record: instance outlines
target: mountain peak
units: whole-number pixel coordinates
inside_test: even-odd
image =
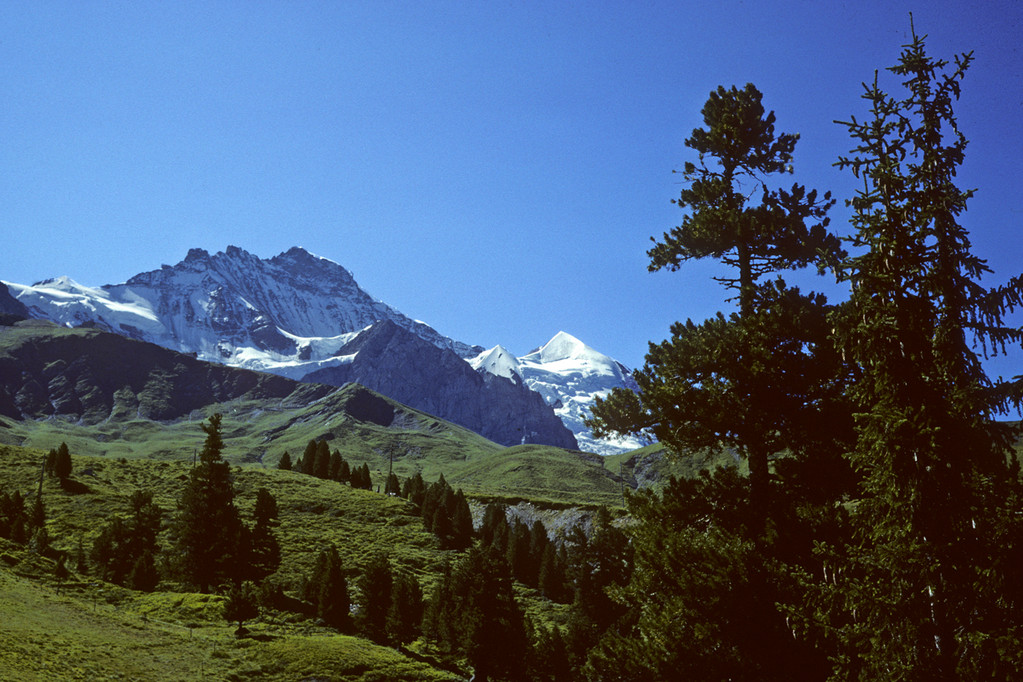
[[[582,359],[602,355],[585,344],[577,338],[563,331],[559,332],[536,352],[541,362],[548,363],[571,359]]]
[[[518,359],[500,344],[467,361],[477,371],[484,370],[494,375],[510,379],[521,384],[522,378],[520,365]]]

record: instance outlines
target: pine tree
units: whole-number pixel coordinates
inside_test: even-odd
[[[798,135],[775,133],[775,113],[765,113],[760,92],[749,83],[743,89],[718,87],[701,110],[706,128],[696,128],[684,144],[698,153],[698,163],[686,162],[683,173],[687,185],[675,203],[686,212],[681,225],[667,232],[648,252],[651,270],[676,270],[687,261],[712,257],[730,268],[731,275],[716,277],[738,301],[738,312],[727,317],[722,314],[698,326],[691,321],[672,325],[672,339],[651,347],[645,366],[633,374],[641,390],[640,394],[620,389],[594,405],[594,434],[631,433],[649,429],[676,454],[703,448],[731,447],[748,460],[754,511],[765,514],[757,534],[767,534],[771,477],[767,459],[778,451],[797,446],[802,428],[821,433],[819,408],[834,398],[838,369],[822,374],[818,352],[831,353],[823,296],[804,296],[779,280],[762,282],[768,275],[813,265],[821,269],[837,264],[842,252],[838,238],[827,232],[830,193],[819,199],[816,192],[795,183],[791,190],[769,188],[767,177],[789,172]]]
[[[73,466],[69,449],[66,443],[62,442],[56,452],[53,471],[57,478],[63,481],[67,480],[70,476],[72,472]]]
[[[473,545],[453,568],[451,578],[449,616],[455,641],[474,669],[474,680],[485,682],[492,677],[499,679],[518,679],[525,673],[527,642],[523,615],[515,599],[510,571],[504,559],[491,549]]]
[[[387,615],[386,630],[388,639],[391,643],[401,646],[416,639],[419,634],[424,612],[423,594],[418,581],[414,576],[406,571],[397,570],[393,574],[393,579],[389,611]]]
[[[292,470],[293,465],[291,457],[288,451],[285,451],[282,456],[278,463],[278,470]]]
[[[234,487],[229,464],[220,457],[224,446],[221,434],[222,416],[218,413],[210,417],[209,424],[203,423],[202,428],[207,435],[200,457],[200,462],[190,471],[189,478],[179,500],[179,514],[175,524],[175,531],[178,568],[183,579],[203,592],[223,582],[236,580],[245,567],[238,564],[243,526],[237,509],[234,504]]]
[[[278,524],[278,518],[279,514],[276,500],[266,488],[260,488],[257,492],[256,500],[253,514],[254,520],[250,538],[250,561],[249,574],[257,584],[276,571],[281,561],[281,549],[274,531]]]
[[[327,442],[321,440],[316,445],[313,468],[310,473],[318,478],[326,480],[330,475],[330,466],[331,456]]]
[[[336,547],[331,545],[320,552],[312,573],[305,582],[303,589],[303,598],[312,604],[318,617],[330,626],[346,633],[350,628],[350,601],[347,582]]]
[[[315,475],[317,444],[315,440],[310,440],[307,444],[302,457],[297,468],[300,472],[309,475]]]
[[[232,585],[228,591],[226,600],[224,604],[224,617],[229,622],[235,622],[239,625],[236,631],[237,637],[245,633],[243,623],[259,616],[259,606],[257,590],[254,584],[248,581],[244,581],[239,584]]]
[[[126,585],[132,589],[145,592],[150,592],[154,591],[159,582],[160,578],[153,554],[150,550],[146,549],[138,558],[135,562],[127,578]]]
[[[361,597],[358,626],[363,635],[378,643],[386,643],[388,639],[387,632],[387,621],[391,606],[393,579],[390,564],[386,556],[376,555],[367,566],[359,580],[358,585]]]

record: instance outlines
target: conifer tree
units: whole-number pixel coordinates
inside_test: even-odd
[[[278,463],[278,470],[292,470],[293,465],[291,457],[289,452],[285,451],[282,456]]]
[[[350,598],[348,592],[348,585],[336,547],[330,545],[319,553],[312,573],[305,582],[303,589],[303,598],[312,604],[318,617],[331,626],[345,633],[350,629]]]
[[[257,492],[256,500],[253,514],[254,520],[250,538],[249,574],[257,584],[277,570],[281,561],[281,549],[274,531],[278,524],[278,518],[279,514],[276,500],[266,488],[260,488]]]
[[[712,257],[730,268],[730,274],[716,277],[738,301],[738,312],[727,317],[722,314],[698,326],[691,321],[672,325],[672,339],[650,347],[645,366],[633,374],[642,391],[638,394],[620,388],[596,404],[590,424],[596,434],[631,433],[649,429],[676,454],[693,449],[731,447],[748,460],[754,511],[762,515],[758,535],[768,532],[770,477],[768,458],[783,449],[797,446],[803,428],[819,435],[822,428],[820,411],[838,378],[821,372],[817,351],[831,353],[823,296],[804,296],[779,280],[762,280],[779,272],[813,265],[822,270],[837,263],[842,252],[838,238],[827,232],[830,193],[818,198],[817,192],[796,184],[789,190],[769,188],[767,178],[790,171],[797,135],[775,132],[775,113],[765,113],[760,92],[750,83],[742,89],[720,87],[711,94],[702,111],[705,127],[695,129],[684,144],[698,153],[698,163],[687,162],[682,173],[687,185],[675,203],[686,212],[681,225],[669,231],[648,252],[651,270],[677,270],[687,261]]]
[[[255,585],[248,581],[244,581],[239,584],[234,584],[229,588],[224,606],[224,617],[229,622],[234,622],[238,624],[236,635],[242,635],[245,631],[243,623],[259,616],[259,604],[257,591]]]
[[[179,500],[179,514],[175,524],[175,531],[178,568],[183,579],[203,592],[228,580],[236,581],[244,568],[239,562],[243,526],[237,509],[234,504],[234,487],[229,464],[220,457],[224,446],[221,434],[222,415],[218,413],[211,416],[208,423],[200,425],[207,435],[198,464],[190,471],[189,478]]]
[[[368,638],[379,643],[387,643],[387,622],[391,604],[393,578],[389,561],[385,555],[376,555],[370,562],[360,578],[358,585],[361,596],[358,624],[360,631]]]
[[[491,679],[519,679],[525,672],[527,642],[523,615],[515,599],[510,571],[504,559],[491,549],[473,545],[453,567],[450,594],[451,602],[447,612],[453,624],[451,629],[457,646],[464,653],[474,670],[474,679],[481,682]]]
[[[56,452],[53,470],[57,478],[63,481],[69,478],[72,472],[73,466],[69,449],[66,443],[62,442]]]
[[[331,456],[328,444],[325,440],[321,440],[316,445],[313,467],[311,473],[318,478],[326,480],[330,477],[330,468]]]
[[[418,581],[413,575],[406,571],[398,570],[393,573],[393,580],[391,593],[390,606],[387,616],[386,627],[388,640],[392,643],[401,646],[416,639],[419,634],[424,612],[423,594]]]
[[[1023,300],[1023,281],[1018,277],[993,291],[980,286],[979,279],[989,268],[971,252],[969,236],[960,222],[973,191],[960,190],[954,181],[968,141],[959,130],[954,110],[972,54],[958,55],[953,64],[927,56],[924,39],[914,33],[891,72],[902,80],[902,97],[883,92],[876,77],[863,96],[871,108],[868,119],[845,122],[856,148],[838,163],[864,182],[853,200],[853,245],[863,251],[849,261],[843,277],[852,284],[851,300],[838,325],[841,348],[860,373],[850,393],[857,407],[857,441],[850,454],[853,465],[864,474],[863,497],[851,517],[857,535],[853,543],[825,555],[834,584],[824,588],[820,620],[838,641],[836,679],[905,680],[1020,679],[1023,674],[1019,591],[1020,567],[1007,558],[1019,554],[1021,538],[1018,514],[1006,507],[1006,499],[1017,499],[1018,477],[1005,466],[1018,432],[994,417],[1020,401],[1019,386],[987,378],[978,355],[1020,342],[1020,330],[1005,326],[1002,315]]]

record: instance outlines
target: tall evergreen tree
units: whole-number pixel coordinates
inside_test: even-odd
[[[698,153],[698,163],[686,162],[683,173],[687,185],[675,203],[686,211],[681,225],[667,232],[648,252],[651,270],[677,269],[687,261],[712,257],[730,268],[730,274],[717,277],[738,301],[738,312],[726,318],[723,314],[701,325],[676,323],[672,328],[672,340],[651,346],[646,365],[634,374],[641,393],[619,389],[595,405],[591,426],[599,434],[636,432],[648,428],[675,452],[728,445],[748,460],[754,511],[767,513],[770,485],[769,456],[794,445],[796,430],[808,428],[819,434],[821,417],[817,412],[835,379],[818,374],[820,363],[812,357],[819,349],[829,350],[823,297],[802,295],[779,280],[763,282],[768,275],[813,265],[820,269],[837,264],[842,252],[838,238],[827,232],[830,193],[819,199],[816,191],[796,184],[789,190],[769,188],[768,177],[790,171],[797,135],[775,132],[775,113],[765,113],[760,92],[750,83],[742,89],[720,87],[711,94],[702,111],[706,128],[696,128],[684,144]],[[760,534],[768,529],[765,517]]]
[[[416,639],[420,631],[420,624],[423,618],[424,607],[422,590],[416,577],[407,571],[400,570],[393,572],[393,578],[389,611],[387,615],[386,627],[388,639],[393,644],[401,646]]]
[[[224,582],[238,579],[242,567],[238,563],[243,528],[238,511],[234,504],[234,488],[229,464],[220,457],[224,446],[221,433],[222,415],[218,413],[211,416],[208,423],[200,425],[207,436],[197,465],[192,469],[179,501],[179,513],[175,525],[176,546],[178,568],[183,579],[203,592]]]
[[[250,544],[249,563],[249,574],[257,584],[277,570],[281,561],[281,549],[274,530],[278,525],[279,512],[276,500],[266,488],[260,488],[257,493],[253,516],[253,526],[249,538]]]
[[[56,452],[56,456],[54,460],[54,473],[62,482],[71,476],[73,466],[69,449],[66,443],[62,442]]]
[[[924,39],[914,33],[891,72],[901,79],[905,94],[897,98],[881,90],[876,77],[863,93],[871,109],[868,120],[845,123],[857,146],[838,163],[864,182],[853,200],[854,245],[863,252],[850,260],[843,276],[852,284],[852,298],[838,325],[841,348],[860,373],[850,395],[857,405],[857,442],[850,454],[853,465],[864,474],[863,497],[851,517],[857,533],[855,542],[828,555],[834,585],[825,590],[824,630],[835,633],[838,644],[835,679],[906,680],[1016,679],[1023,677],[1019,591],[1012,587],[1023,579],[1018,562],[1005,560],[1020,550],[1020,521],[1004,500],[1017,498],[1018,477],[1005,466],[1018,432],[994,417],[1019,401],[1019,386],[987,378],[978,354],[1020,342],[1020,330],[1005,326],[1002,314],[1023,300],[1023,282],[1018,278],[993,291],[980,286],[979,279],[988,269],[984,261],[972,254],[966,229],[959,223],[972,192],[959,189],[954,182],[968,142],[958,128],[954,110],[972,54],[958,55],[953,64],[927,56]]]
[[[476,545],[469,549],[453,568],[451,582],[449,613],[453,623],[452,631],[458,648],[464,653],[474,670],[474,680],[484,682],[491,679],[510,680],[520,679],[525,671],[527,641],[523,615],[515,599],[510,571],[505,560],[493,550]]]
[[[387,643],[387,621],[391,606],[393,579],[390,564],[386,556],[377,554],[367,566],[358,583],[361,596],[358,624],[360,631],[368,638],[379,643]]]
[[[292,470],[293,466],[292,460],[289,452],[285,451],[282,456],[278,463],[278,470]]]
[[[303,598],[312,604],[318,617],[331,626],[344,632],[348,631],[351,625],[350,614],[350,597],[348,593],[348,585],[336,547],[330,545],[319,553],[313,571],[305,582],[303,589]]]

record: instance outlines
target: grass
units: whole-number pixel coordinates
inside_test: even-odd
[[[392,649],[324,629],[298,615],[285,612],[265,612],[260,622],[248,623],[252,636],[238,640],[223,618],[223,596],[171,591],[139,593],[77,575],[60,587],[54,582],[54,563],[6,540],[0,540],[0,613],[5,614],[0,634],[0,668],[3,679],[24,680],[73,679],[225,679],[294,680],[309,677],[336,680],[451,680],[459,677]],[[283,549],[282,566],[271,580],[295,589],[311,568],[320,549],[330,542],[337,546],[351,584],[374,555],[380,553],[419,576],[427,590],[452,553],[441,549],[403,500],[294,473],[250,466],[234,468],[237,505],[248,522],[258,488],[266,487],[276,496],[281,514],[278,536]],[[73,493],[46,477],[42,485],[48,532],[54,548],[74,554],[79,540],[88,549],[105,519],[127,514],[129,496],[136,489],[151,490],[169,522],[191,463],[74,455]],[[0,445],[0,489],[35,494],[43,450]],[[162,583],[159,589],[175,589],[177,585]]]
[[[390,468],[401,478],[419,473],[429,482],[443,474],[450,484],[482,498],[529,498],[553,504],[587,506],[620,504],[620,483],[617,478],[617,467],[610,468],[596,455],[541,445],[503,447],[463,428],[373,394],[362,386],[350,385],[305,404],[291,395],[292,403],[245,398],[209,406],[206,410],[167,423],[135,418],[125,421],[111,418],[93,426],[62,418],[17,421],[0,417],[0,443],[47,450],[65,441],[72,453],[109,459],[152,460],[169,463],[189,463],[206,438],[198,424],[216,411],[224,415],[225,459],[247,469],[274,469],[286,450],[294,460],[300,458],[309,440],[325,439],[353,465],[368,464],[375,484],[382,484]],[[387,425],[357,419],[350,414],[351,402],[367,395],[390,404],[396,417]]]

